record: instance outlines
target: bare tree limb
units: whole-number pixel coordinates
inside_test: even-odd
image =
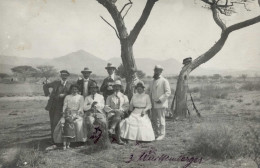
[[[132,5],[133,4],[131,0],[129,0],[129,2],[124,5],[122,9],[121,9],[119,13],[121,14],[125,8],[129,5]]]
[[[154,5],[156,1],[159,1],[157,0],[147,0],[146,4],[141,16],[130,33],[129,35],[129,39],[131,44],[135,44],[134,43],[136,40],[142,28],[146,22]]]
[[[260,16],[258,16],[251,19],[235,24],[226,28],[222,33],[220,38],[208,51],[201,55],[197,58],[191,63],[189,68],[190,70],[190,72],[195,69],[202,64],[206,62],[216,55],[222,48],[224,45],[230,33],[239,29],[244,28],[246,27],[260,22]]]
[[[213,3],[208,1],[209,0],[202,0],[203,2],[209,4],[209,5],[213,5]]]
[[[218,7],[215,8],[221,13],[221,14],[226,15],[226,13],[222,11],[222,9]]]
[[[260,22],[260,15],[251,19],[249,19],[245,21],[229,26],[226,30],[226,31],[230,33],[231,32],[238,30],[242,28],[245,28],[246,27],[254,24]]]
[[[114,29],[115,32],[117,37],[118,37],[119,40],[120,38],[116,29],[113,25],[112,25],[106,20],[101,16],[100,16],[110,27]]]
[[[248,9],[245,3],[240,2],[231,2],[230,1],[231,5],[228,5],[227,2],[227,0],[225,5],[216,5],[219,7],[225,8],[229,7],[234,6],[235,3],[237,4],[241,4],[245,6],[243,7],[248,11],[250,11],[250,9]]]
[[[132,3],[129,8],[127,10],[123,17],[123,21],[126,15],[127,15],[129,10],[131,9],[132,5]]]
[[[215,5],[212,5],[211,8],[213,16],[213,18],[215,22],[222,30],[222,33],[226,28],[226,26],[220,18],[218,14],[217,9]]]
[[[115,4],[110,2],[111,1],[103,0],[97,0],[99,3],[105,7],[111,16],[112,17],[117,29],[119,37],[121,38],[119,39],[124,39],[128,37],[127,28],[126,30],[125,24],[122,17],[117,8]]]

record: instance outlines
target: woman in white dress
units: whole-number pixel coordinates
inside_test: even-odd
[[[151,103],[149,95],[145,94],[144,92],[144,88],[145,88],[144,84],[141,80],[135,86],[137,93],[133,95],[132,99],[130,102],[130,107],[131,115],[120,123],[121,133],[120,133],[122,138],[130,140],[143,141],[151,141],[155,140],[155,136],[154,133],[150,119],[148,115],[148,111],[152,108]]]
[[[84,104],[84,99],[82,95],[78,94],[78,89],[79,89],[77,85],[71,85],[70,89],[71,93],[71,94],[66,96],[64,100],[63,111],[63,116],[58,124],[55,129],[54,134],[54,141],[56,141],[56,143],[60,143],[61,140],[62,142],[63,136],[61,132],[62,132],[62,127],[65,122],[66,118],[65,119],[66,114],[69,114],[70,118],[73,118],[74,129],[75,133],[75,138],[70,142],[85,142],[87,137],[83,126],[83,118],[84,114],[83,110]],[[63,132],[65,131],[64,129]]]

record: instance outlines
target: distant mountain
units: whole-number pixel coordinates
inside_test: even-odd
[[[15,66],[22,65],[29,65],[35,67],[39,65],[53,65],[56,69],[60,70],[62,69],[66,69],[73,73],[80,74],[80,72],[84,67],[88,67],[92,70],[94,75],[95,74],[104,76],[108,75],[105,69],[107,62],[111,62],[117,66],[119,66],[122,62],[120,57],[108,59],[107,61],[95,56],[94,55],[83,50],[79,50],[68,54],[67,55],[58,57],[53,59],[31,58],[8,56],[0,55],[0,73],[11,73],[11,68]],[[164,70],[163,74],[166,76],[171,75],[178,75],[183,65],[178,61],[173,58],[165,60],[158,60],[147,58],[136,58],[137,68],[142,71],[151,76],[153,73],[153,69],[155,65],[159,64],[163,66]],[[251,76],[258,74],[260,74],[260,70],[237,70],[225,69],[227,70],[219,69],[201,68],[199,67],[192,72],[191,75],[211,75],[216,74],[227,75],[238,76],[242,74],[247,74]]]
[[[78,74],[80,74],[81,70],[83,70],[85,66],[86,67],[90,68],[93,72],[94,74],[101,75],[106,75],[107,73],[104,67],[105,67],[107,63],[108,62],[91,54],[83,50],[78,50],[80,51],[73,52],[64,56],[63,56],[56,58],[53,59],[48,62],[49,65],[53,65],[54,66],[58,69],[66,69],[70,72]]]
[[[0,62],[1,60],[0,68],[0,72],[5,73],[11,73],[11,68],[15,66],[23,65],[27,65],[35,67],[39,65],[51,65],[55,67],[57,70],[66,69],[70,72],[78,74],[86,67],[90,68],[93,72],[94,74],[103,75],[103,76],[108,74],[107,73],[104,67],[105,67],[107,63],[108,62],[95,56],[83,50],[78,50],[80,51],[73,52],[64,56],[59,57],[52,59],[30,58],[23,57],[7,56],[1,56],[0,54]]]

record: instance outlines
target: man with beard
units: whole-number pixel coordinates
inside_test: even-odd
[[[154,69],[154,74],[153,78],[154,78],[150,85],[150,95],[152,102],[152,113],[151,118],[156,138],[156,140],[162,140],[165,136],[165,116],[166,110],[168,107],[168,97],[170,96],[171,92],[170,86],[168,80],[164,78],[161,74],[163,70],[162,66],[158,65],[156,65]]]
[[[69,93],[69,89],[71,84],[67,81],[67,79],[70,74],[67,70],[62,70],[61,72],[60,70],[60,75],[61,79],[43,85],[43,88],[45,96],[49,96],[49,99],[46,107],[45,108],[49,113],[51,128],[51,135],[53,146],[52,146],[47,149],[51,149],[56,148],[56,145],[54,145],[53,133],[55,128],[59,121],[62,116],[62,114],[64,99]],[[50,88],[52,88],[52,92],[50,94],[49,89]]]

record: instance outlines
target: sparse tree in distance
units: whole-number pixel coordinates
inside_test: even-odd
[[[23,65],[25,66],[18,66],[11,68],[12,72],[16,75],[21,77],[25,80],[23,81],[26,81],[26,78],[33,76],[33,74],[37,73],[37,70],[31,66]]]
[[[177,82],[176,93],[176,105],[174,110],[175,118],[178,117],[182,118],[186,117],[187,111],[187,94],[189,74],[195,69],[198,68],[201,64],[205,63],[215,56],[222,48],[225,44],[226,41],[231,33],[237,30],[245,28],[252,25],[260,22],[260,15],[257,16],[228,26],[222,19],[220,16],[229,16],[234,13],[239,14],[239,12],[236,12],[237,7],[241,7],[245,9],[243,10],[249,11],[246,4],[253,3],[258,3],[254,0],[232,0],[234,1],[228,0],[201,0],[205,7],[211,10],[213,18],[216,24],[221,30],[220,38],[215,42],[215,44],[204,53],[199,56],[193,61],[187,64],[185,64],[180,72],[179,77]]]
[[[222,78],[223,77],[219,74],[214,74],[212,77],[212,79],[218,80]]]
[[[244,82],[246,80],[247,76],[247,74],[242,74],[241,77],[243,80]]]
[[[125,17],[128,13],[131,8],[133,3],[132,0],[128,0],[128,2],[119,10],[116,5],[117,0],[97,0],[99,3],[105,7],[113,19],[114,23],[115,23],[115,27],[110,23],[102,17],[101,17],[109,26],[113,28],[120,42],[121,46],[121,56],[124,67],[126,71],[125,70],[126,76],[126,82],[127,84],[125,93],[127,94],[129,99],[132,97],[133,92],[132,83],[133,79],[132,78],[132,73],[131,68],[137,69],[133,54],[133,46],[141,30],[145,24],[156,1],[159,1],[157,0],[147,0],[145,6],[141,15],[139,19],[136,23],[132,30],[131,30],[129,34],[126,27],[124,19]]]
[[[52,77],[55,77],[58,73],[56,69],[52,66],[48,65],[40,65],[42,66],[37,66],[37,68],[39,72],[38,71],[39,76],[45,78],[45,82],[47,83],[48,79]]]
[[[5,73],[0,73],[0,78],[2,79],[8,77],[9,75]]]
[[[226,79],[231,79],[233,77],[231,75],[227,75],[223,77]]]

